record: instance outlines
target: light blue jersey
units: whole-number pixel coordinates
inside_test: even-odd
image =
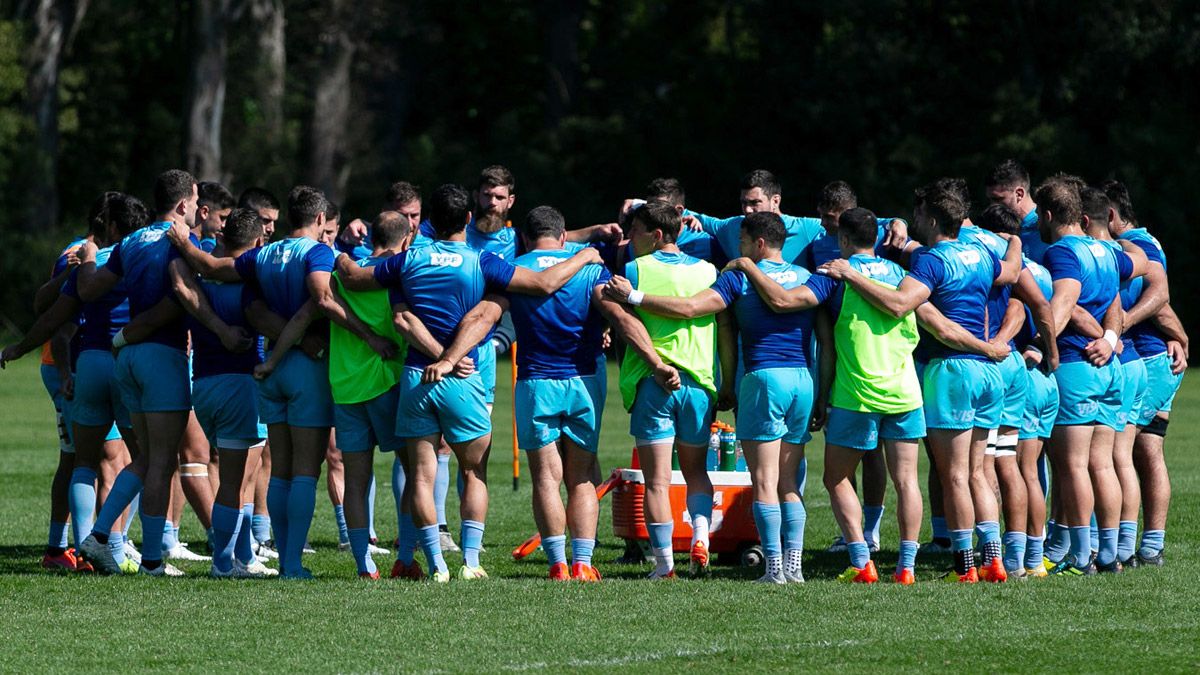
[[[787,237],[782,248],[783,261],[802,263],[806,261],[810,245],[825,232],[819,218],[793,216],[780,214],[787,232]],[[686,210],[683,215],[691,215],[700,220],[704,232],[715,238],[725,256],[731,260],[740,256],[740,234],[744,215],[722,219]]]
[[[826,232],[822,227],[822,233],[811,244],[803,262],[798,261],[797,264],[801,264],[811,271],[816,271],[818,267],[828,262],[842,257],[837,232]],[[874,247],[876,255],[882,257],[885,253],[884,242],[890,230],[890,223],[896,218],[877,218],[877,233],[876,242]]]
[[[1145,320],[1131,327],[1128,331],[1140,356],[1145,358],[1166,352],[1166,342],[1165,337],[1152,320]],[[1120,235],[1120,239],[1134,242],[1145,254],[1150,262],[1160,265],[1165,274],[1167,267],[1165,254],[1159,241],[1144,228],[1133,228]],[[1131,291],[1136,293],[1134,299],[1140,299],[1144,283],[1142,279],[1138,278],[1129,284]],[[1127,304],[1123,289],[1123,305]]]
[[[930,288],[930,302],[944,315],[981,340],[988,340],[985,323],[988,301],[994,281],[1002,272],[1000,260],[988,249],[960,240],[943,240],[932,247],[922,248],[913,254],[910,276]],[[958,358],[986,360],[984,356],[959,351],[939,342],[930,345],[929,358]]]
[[[268,244],[242,254],[235,262],[236,270],[243,280],[254,285],[271,310],[286,319],[291,319],[311,297],[307,285],[308,274],[316,272],[332,272],[334,267],[334,254],[332,249],[317,241],[306,237],[293,237]]]
[[[612,275],[600,265],[587,265],[575,274],[561,289],[546,297],[537,297],[515,293],[508,294],[519,349],[518,354],[518,379],[563,379],[594,374],[604,329],[604,320],[592,304],[594,287],[605,284]],[[514,264],[538,272],[558,264],[574,255],[564,249],[532,251],[517,258]]]
[[[1073,279],[1079,282],[1081,288],[1077,304],[1090,313],[1097,322],[1103,324],[1103,318],[1109,306],[1117,295],[1121,281],[1130,278],[1133,269],[1131,259],[1122,251],[1116,251],[1090,237],[1071,235],[1061,239],[1046,250],[1044,264],[1054,280]],[[1068,325],[1058,337],[1061,364],[1086,360],[1084,350],[1090,341]]]
[[[165,234],[172,226],[171,222],[160,221],[133,232],[115,246],[104,267],[122,279],[128,295],[130,317],[134,318],[155,306],[171,293],[168,269],[169,264],[180,255]],[[182,319],[177,319],[157,328],[144,340],[183,350],[187,343],[187,332]]]
[[[1036,263],[1043,264],[1045,252],[1049,245],[1042,240],[1038,225],[1039,219],[1035,208],[1029,212],[1022,220],[1020,227],[1020,237],[1022,241],[1024,255]]]
[[[389,258],[374,268],[375,281],[388,290],[392,304],[405,304],[418,316],[435,339],[445,346],[451,344],[462,319],[483,297],[486,292],[504,292],[516,269],[495,254],[478,252],[465,242],[437,241],[427,246],[408,250]],[[422,369],[432,361],[418,349],[408,349],[405,365],[410,368]]]

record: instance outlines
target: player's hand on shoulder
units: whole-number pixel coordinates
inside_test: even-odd
[[[585,246],[574,255],[581,256],[586,264],[603,264],[603,259],[596,248],[589,246]]]
[[[606,328],[603,332],[601,338],[601,349],[607,350],[611,347],[613,342],[612,339],[611,328]]]
[[[698,232],[703,231],[703,226],[700,220],[693,215],[684,215],[682,218],[682,226],[693,231]]]
[[[356,218],[347,225],[338,236],[338,240],[347,245],[352,246],[357,246],[361,244],[368,233],[368,229],[366,223],[360,219]]]
[[[840,258],[829,261],[819,266],[817,272],[838,281],[845,280],[853,270],[848,260]]]
[[[189,241],[191,232],[189,227],[185,224],[181,222],[175,222],[166,233],[167,238],[176,246],[182,246]]]
[[[85,241],[73,252],[78,264],[83,264],[94,261],[98,249],[95,243],[91,241]]]
[[[614,222],[597,225],[593,236],[593,240],[599,242],[605,242],[618,243],[622,240],[624,233],[619,224]]]
[[[888,226],[888,233],[884,243],[884,247],[895,250],[902,250],[905,245],[909,240],[907,223],[900,219],[893,219]]]
[[[619,275],[615,275],[604,285],[604,294],[612,300],[623,303],[627,302],[629,294],[633,291],[631,282],[627,279]]]
[[[738,257],[728,262],[724,268],[724,271],[744,271],[755,264],[748,257]]]
[[[274,372],[274,365],[269,362],[258,364],[254,367],[253,376],[256,380],[265,380]]]

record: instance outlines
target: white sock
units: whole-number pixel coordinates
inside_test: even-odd
[[[672,570],[674,566],[673,547],[665,547],[663,548],[654,548],[653,553],[656,564],[656,571],[660,573],[665,573]]]
[[[709,545],[709,528],[710,524],[708,518],[703,516],[698,516],[692,519],[692,527],[693,531],[692,542],[694,544],[698,541],[703,543],[707,549]]]
[[[783,555],[766,556],[766,571],[768,575],[775,576],[781,576],[783,569]]]
[[[786,549],[785,556],[786,561],[784,567],[787,573],[793,575],[799,575],[802,571],[802,549]]]

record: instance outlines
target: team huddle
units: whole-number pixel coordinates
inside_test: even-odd
[[[646,486],[643,505],[655,580],[675,577],[672,461],[686,483],[691,572],[708,570],[715,492],[705,462],[716,411],[731,410],[752,482],[753,515],[766,561],[762,583],[803,583],[805,447],[815,431],[824,433],[824,483],[841,533],[829,549],[848,553],[841,581],[873,584],[887,479],[895,488],[900,539],[894,581],[912,585],[919,551],[952,555],[951,582],[1102,573],[1162,563],[1170,485],[1162,450],[1172,402],[1186,366],[1188,339],[1170,305],[1164,250],[1137,220],[1127,189],[1115,180],[1094,188],[1075,176],[1055,175],[1033,190],[1026,170],[1007,159],[984,182],[990,205],[970,219],[970,189],[962,179],[940,179],[916,190],[912,220],[875,216],[842,180],[824,186],[813,218],[782,214],[780,184],[767,170],[749,172],[740,185],[741,215],[721,219],[688,210],[680,182],[659,178],[620,208],[619,222],[569,230],[557,209],[539,205],[514,225],[515,179],[503,166],[484,168],[474,192],[450,183],[424,198],[409,182],[392,184],[379,215],[339,226],[340,211],[317,189],[298,185],[286,198],[285,237],[272,241],[281,205],[268,191],[250,187],[237,201],[225,187],[173,169],[157,177],[152,210],[130,194],[105,192],[91,208],[88,233],[67,245],[33,302],[40,316],[22,340],[2,350],[0,365],[42,346],[42,376],[60,419],[60,457],[52,488],[46,567],[114,574],[181,575],[170,559],[208,560],[178,541],[179,516],[186,501],[208,532],[213,578],[313,578],[303,564],[323,463],[342,546],[352,552],[360,578],[378,579],[375,521],[374,450],[394,454],[392,485],[397,517],[393,578],[451,580],[446,553],[462,553],[458,579],[482,579],[497,350],[517,348],[513,401],[517,440],[533,474],[533,514],[553,580],[597,581],[598,445],[608,386],[606,350],[619,357],[619,389]],[[451,455],[456,459],[461,526],[457,545],[445,524]],[[917,468],[923,440],[928,459],[931,541],[917,544],[926,513]],[[135,510],[142,516],[141,551],[126,536]]]

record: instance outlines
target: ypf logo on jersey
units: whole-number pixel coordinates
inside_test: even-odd
[[[463,263],[463,255],[456,253],[445,253],[433,252],[430,256],[430,262],[432,266],[460,267]]]
[[[967,266],[974,266],[980,263],[982,258],[978,250],[966,250],[958,251],[957,256],[962,263]]]
[[[1095,243],[1089,244],[1088,247],[1094,257],[1098,259],[1103,259],[1108,253],[1108,248],[1104,245],[1096,241]]]
[[[885,276],[888,271],[887,265],[881,262],[870,262],[868,263],[863,263],[860,268],[860,272],[865,276],[869,278],[877,278]]]
[[[771,272],[766,275],[782,286],[788,284],[795,284],[798,280],[798,276],[795,270],[784,270],[786,271]]]
[[[565,259],[553,256],[538,256],[535,262],[538,269],[544,269],[552,267],[562,262]]]

